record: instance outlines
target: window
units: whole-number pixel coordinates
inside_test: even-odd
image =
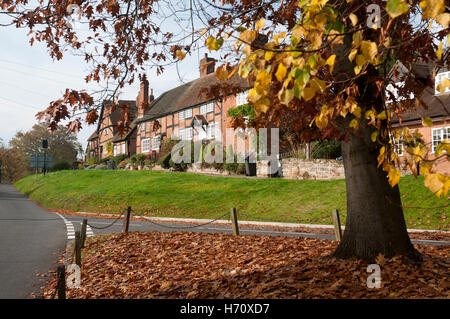
[[[145,123],[141,123],[140,128],[141,132],[146,130],[146,123],[144,122]]]
[[[394,148],[394,150],[399,156],[403,156],[403,144],[393,136],[394,135],[389,134],[392,144]]]
[[[432,131],[432,153],[435,153],[438,145],[441,142],[447,139],[450,139],[450,126],[446,127],[438,128],[433,128]]]
[[[114,156],[118,156],[116,155],[120,154],[120,145],[114,145],[114,150],[113,148],[114,154]]]
[[[243,92],[237,94],[236,99],[236,106],[245,105],[243,104],[248,104],[248,100],[247,99],[249,91],[250,90],[247,90]]]
[[[126,153],[125,144],[122,144],[122,149],[121,153],[124,153],[122,154]]]
[[[108,134],[108,129],[106,129],[108,128],[104,129],[104,135],[107,136]]]
[[[445,91],[442,93],[439,92],[437,88],[439,86],[437,85],[443,84],[443,83],[445,79],[450,80],[450,71],[446,71],[448,72],[443,72],[436,75],[435,80],[435,95],[443,94],[447,94],[450,93],[450,88],[448,87],[446,87]]]
[[[150,150],[150,138],[147,138],[142,140],[142,144],[141,149],[142,147],[142,152],[149,152]]]
[[[159,150],[160,146],[160,136],[156,136],[153,138],[152,149],[153,150]]]
[[[184,128],[179,130],[179,135],[180,139],[185,140],[191,140],[192,138],[192,128]]]
[[[218,132],[218,123],[212,123],[207,126],[206,134],[206,138],[209,139],[214,139],[219,135]]]
[[[214,102],[210,102],[210,103],[205,104],[200,107],[200,114],[204,114],[208,113],[213,112],[214,108]]]
[[[192,109],[189,109],[179,112],[179,120],[191,118],[192,116]]]

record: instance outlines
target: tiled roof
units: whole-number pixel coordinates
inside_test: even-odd
[[[211,73],[188,83],[184,84],[165,92],[151,103],[150,107],[145,113],[143,117],[135,120],[135,123],[138,123],[167,115],[195,105],[208,102],[204,93],[201,94],[202,89],[207,89],[212,86],[220,84],[220,83],[214,73]],[[221,83],[234,85],[245,89],[249,87],[247,80],[240,77],[236,73],[228,80]]]
[[[88,141],[91,141],[98,138],[99,136],[97,130],[95,130],[88,139]]]

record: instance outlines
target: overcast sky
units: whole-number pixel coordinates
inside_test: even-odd
[[[50,101],[55,100],[61,97],[66,88],[79,89],[88,88],[83,79],[87,72],[87,66],[82,58],[68,55],[64,56],[63,60],[54,62],[49,56],[45,45],[35,42],[31,48],[25,30],[20,30],[13,27],[0,27],[0,136],[6,144],[19,131],[28,131],[37,121],[34,114],[48,106]],[[154,90],[155,97],[168,90],[183,83],[178,76],[175,66],[166,69],[162,76],[157,76],[152,70],[148,71],[150,85]],[[194,53],[192,57],[187,56],[185,60],[181,61],[178,67],[181,78],[186,82],[199,77],[198,58],[203,56],[206,51]],[[87,139],[95,129],[95,125],[83,124],[83,128],[77,136],[84,149],[87,143]],[[138,93],[139,84],[135,82],[133,86],[125,87],[120,96],[121,99],[135,99]]]

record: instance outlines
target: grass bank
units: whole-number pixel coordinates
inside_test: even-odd
[[[323,224],[332,224],[331,211],[339,208],[345,224],[346,202],[345,180],[323,181],[272,179],[257,179],[210,176],[186,173],[176,173],[153,171],[106,171],[84,170],[81,171],[63,171],[51,173],[46,176],[29,176],[15,183],[17,188],[32,199],[49,208],[76,211],[114,213],[121,212],[127,206],[132,206],[134,214],[163,217],[214,218],[229,211],[230,207],[236,207],[240,211],[266,219],[288,222]],[[423,185],[423,179],[416,180],[411,176],[404,176],[399,183],[405,210],[405,218],[409,228],[442,229],[449,229],[449,208],[423,209],[408,207],[434,207],[447,205],[449,197],[436,198]],[[243,216],[239,217],[243,219],[253,219]]]

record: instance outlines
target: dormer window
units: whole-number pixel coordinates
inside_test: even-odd
[[[443,85],[445,80],[446,82],[450,81],[450,71],[445,72],[439,73],[438,73],[435,78],[435,95],[439,95],[446,94],[450,93],[450,88],[447,84],[447,86],[442,93],[440,91],[438,87]]]
[[[246,91],[239,93],[236,96],[236,106],[238,106],[248,104],[248,100],[247,99],[249,92],[249,90],[246,90]]]

